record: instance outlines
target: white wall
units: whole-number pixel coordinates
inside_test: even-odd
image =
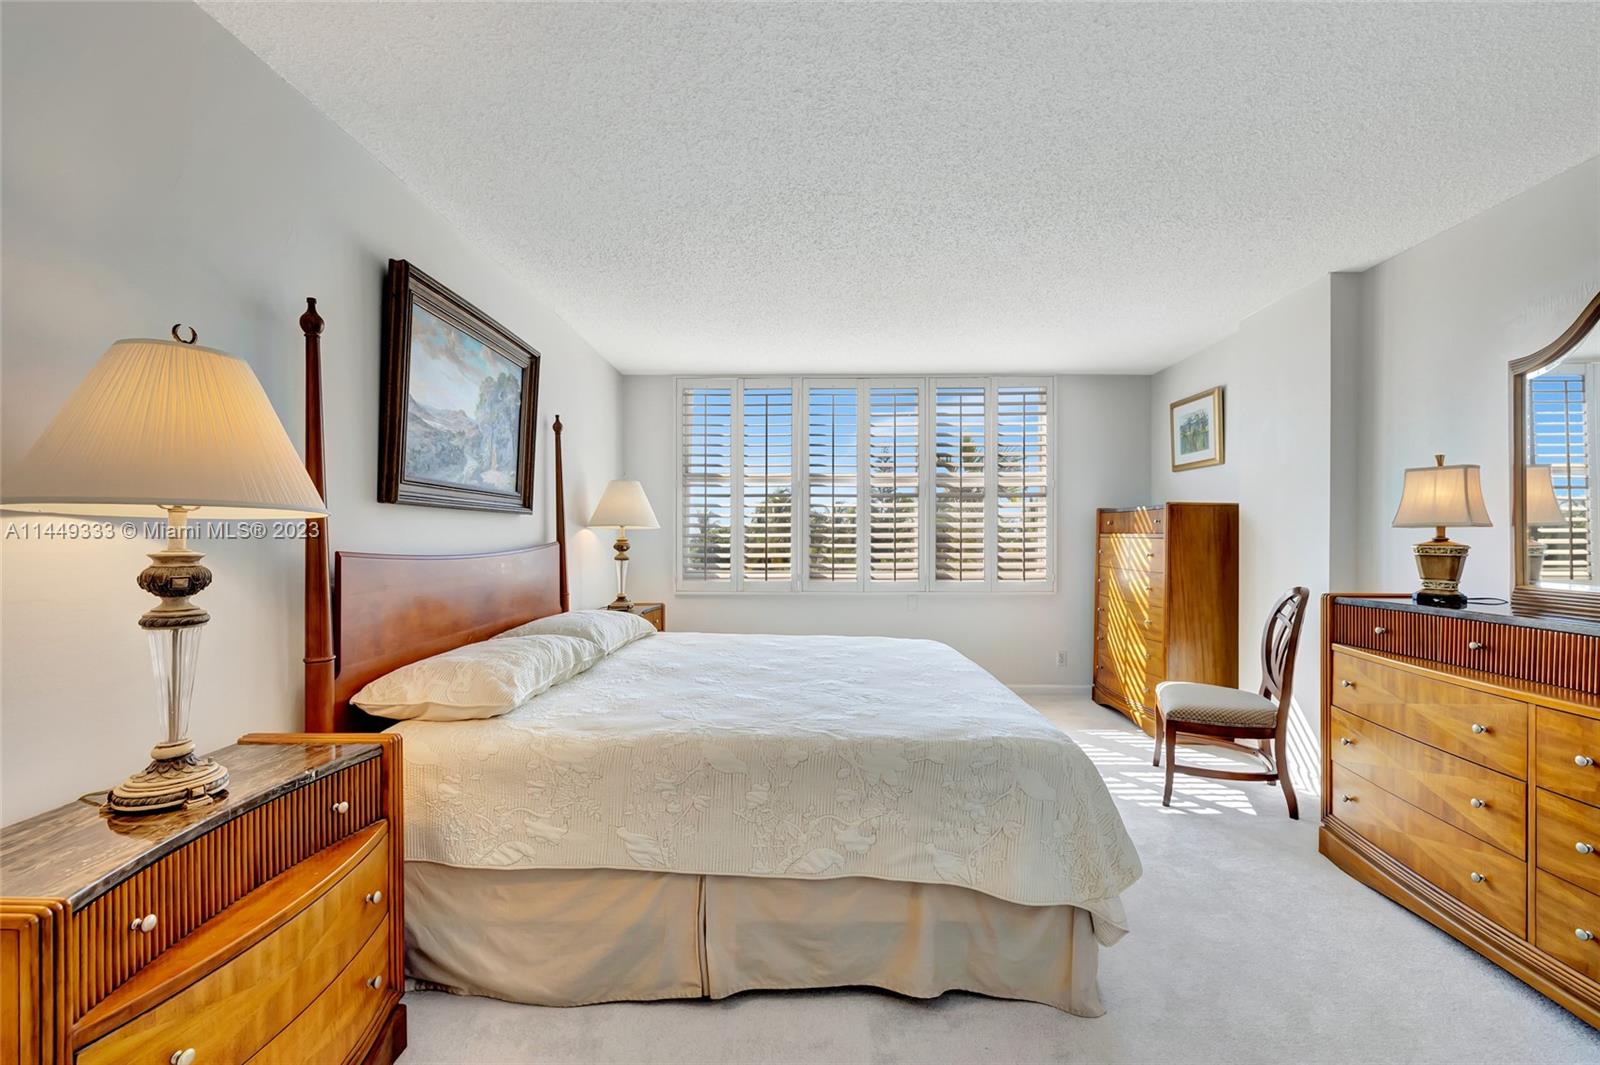
[[[1493,528],[1461,529],[1452,536],[1472,546],[1462,587],[1468,595],[1506,597],[1511,583],[1509,362],[1544,347],[1565,329],[1600,288],[1600,161],[1597,157],[1372,268],[1362,279],[1360,406],[1365,427],[1360,448],[1360,583],[1377,589],[1414,588],[1415,571],[1410,549],[1419,531],[1390,528],[1405,467],[1429,464],[1437,451],[1450,461],[1479,463]]]
[[[1008,683],[1019,685],[1089,685],[1091,675],[1095,507],[1137,505],[1149,499],[1148,377],[1057,376],[1051,445],[1056,457],[1057,590],[1054,594],[936,595],[674,595],[673,556],[678,509],[674,455],[676,400],[672,376],[628,376],[623,379],[625,476],[640,478],[662,525],[661,530],[631,533],[630,598],[667,602],[669,628],[701,631],[858,634],[930,638],[946,642]],[[1057,651],[1068,651],[1067,667],[1056,666]]]
[[[316,295],[328,323],[324,343],[332,542],[335,549],[422,551],[495,549],[551,539],[549,416],[564,416],[569,514],[581,519],[619,470],[619,376],[538,297],[460,239],[395,178],[199,9],[186,4],[10,5],[3,6],[3,330],[0,334],[0,448],[6,461],[23,453],[112,340],[127,336],[163,336],[175,320],[197,326],[202,342],[248,358],[297,443],[302,437],[302,350],[296,321],[306,295]],[[158,730],[146,646],[135,620],[153,601],[133,584],[149,545],[5,541],[0,551],[0,819],[7,823],[112,783],[141,766]],[[537,503],[531,518],[378,504],[375,500],[381,283],[389,256],[411,259],[543,352]],[[301,546],[297,543],[211,543],[207,556],[217,580],[201,599],[214,618],[204,634],[193,735],[202,750],[228,743],[247,730],[291,730],[301,723]],[[574,603],[597,606],[612,594],[609,555],[592,533],[578,529],[572,539]]]
[[[1328,276],[1244,320],[1235,333],[1153,377],[1149,417],[1152,429],[1151,484],[1154,500],[1239,503],[1240,509],[1240,685],[1252,689],[1260,680],[1260,637],[1270,606],[1291,587],[1305,584],[1316,597],[1329,590],[1335,507],[1332,330],[1336,316],[1347,322],[1350,288],[1346,279]],[[1171,469],[1169,404],[1217,385],[1224,386],[1225,463],[1176,473]],[[1294,715],[1291,721],[1291,760],[1309,784],[1317,747],[1319,604],[1314,602],[1305,622],[1295,676]]]

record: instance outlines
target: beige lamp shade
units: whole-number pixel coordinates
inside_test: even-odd
[[[1391,526],[1398,528],[1452,527],[1486,527],[1492,525],[1482,494],[1479,465],[1443,465],[1405,469],[1402,497]]]
[[[1553,488],[1552,471],[1550,466],[1530,466],[1524,468],[1525,488],[1524,522],[1528,525],[1539,525],[1565,522],[1566,517],[1561,509]]]
[[[658,529],[659,523],[639,481],[633,480],[613,480],[608,485],[589,522],[589,526],[646,529]]]
[[[133,339],[114,343],[20,462],[8,470],[0,490],[0,507],[49,513],[111,515],[150,513],[162,506],[202,507],[207,517],[261,517],[322,515],[327,510],[260,384],[247,363],[219,351],[168,340]]]

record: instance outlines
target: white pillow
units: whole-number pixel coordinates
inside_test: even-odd
[[[480,641],[409,664],[365,685],[350,701],[368,713],[391,719],[449,721],[487,718],[501,715],[551,687],[584,672],[602,657],[594,642],[560,635],[536,635],[517,639]]]
[[[599,646],[607,656],[630,642],[655,634],[656,628],[644,618],[627,611],[602,609],[573,611],[549,616],[523,625],[501,634],[496,639],[541,634],[557,634],[585,639]]]

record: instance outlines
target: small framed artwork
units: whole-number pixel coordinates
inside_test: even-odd
[[[380,419],[379,502],[531,513],[540,354],[493,320],[405,260],[390,260],[385,291]]]
[[[1223,464],[1225,459],[1224,440],[1223,388],[1219,386],[1174,402],[1170,406],[1171,467],[1173,472]]]

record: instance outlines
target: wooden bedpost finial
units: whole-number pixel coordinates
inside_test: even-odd
[[[299,318],[299,323],[304,333],[311,335],[320,335],[323,330],[324,320],[316,310],[316,298],[308,297],[306,301],[308,310]]]
[[[559,415],[554,415],[553,432],[559,435],[563,430],[563,426]]]

